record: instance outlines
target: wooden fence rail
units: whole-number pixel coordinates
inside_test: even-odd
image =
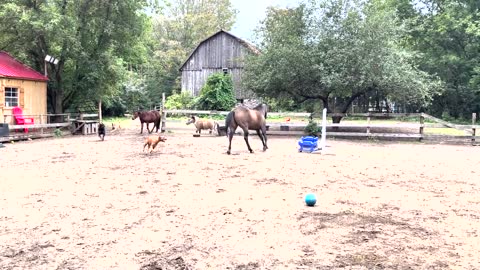
[[[45,129],[60,128],[65,128],[71,126],[70,118],[69,114],[44,114],[26,115],[23,116],[34,117],[35,121],[35,124],[22,125],[14,124],[10,124],[13,120],[14,115],[4,115],[4,123],[8,125],[8,131],[20,130],[23,132],[14,132],[16,133],[8,132],[8,135],[0,137],[0,142],[18,141],[19,140],[31,139],[51,137],[54,136],[52,132],[45,132]],[[61,117],[64,122],[56,123],[51,123],[50,119],[53,117]],[[23,131],[26,127],[28,129],[32,132],[24,133]],[[11,121],[7,121],[8,118]]]
[[[416,117],[421,116],[421,113],[328,113],[327,117],[337,116],[346,117],[389,117],[393,118],[402,117]],[[220,115],[226,115],[231,111],[219,111],[197,110],[164,110],[168,114],[189,114]],[[320,112],[316,113],[298,112],[269,112],[268,115],[278,117],[314,117],[318,118],[322,116]]]
[[[476,115],[472,114],[472,125],[458,125],[447,122],[424,113],[354,113],[350,114],[334,113],[329,113],[327,117],[337,116],[348,117],[365,117],[368,123],[335,123],[327,122],[326,127],[334,130],[327,132],[327,136],[340,137],[367,137],[400,138],[412,138],[420,140],[429,139],[447,139],[456,138],[461,139],[470,138],[472,144],[475,144],[476,138],[476,131],[480,126],[476,125]],[[267,121],[267,133],[274,135],[304,135],[303,131],[308,123],[283,123]],[[163,110],[162,122],[166,122],[167,115],[186,115],[190,114],[199,115],[227,115],[229,111],[186,110]],[[443,128],[445,127],[456,129],[470,134],[463,135],[435,135],[425,134],[425,128]],[[295,112],[269,112],[268,116],[281,117],[317,118],[321,115],[317,113]],[[418,118],[419,123],[398,123],[394,124],[376,123],[372,123],[372,119],[377,118],[401,118],[404,117],[411,117]],[[393,129],[417,129],[417,133],[409,132],[398,133],[372,132],[372,129]],[[365,132],[341,132],[334,129],[336,128],[356,128],[365,129]],[[426,118],[435,123],[425,123]],[[188,129],[179,127],[179,129]]]

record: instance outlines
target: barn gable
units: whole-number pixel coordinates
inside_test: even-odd
[[[0,119],[4,122],[11,124],[16,123],[12,115],[15,107],[20,107],[25,115],[29,115],[32,117],[36,117],[35,122],[40,121],[39,116],[47,113],[47,85],[48,77],[19,61],[8,53],[4,51],[0,51]]]
[[[203,87],[209,75],[216,72],[229,72],[232,76],[234,85],[235,97],[239,100],[254,98],[254,94],[250,91],[243,89],[241,83],[241,79],[244,65],[243,60],[246,55],[251,53],[258,54],[259,52],[257,48],[251,44],[223,30],[221,30],[204,40],[197,46],[180,68],[182,75],[181,81],[182,91],[189,91],[193,96],[198,96],[201,88]]]
[[[0,51],[0,77],[25,80],[38,81],[48,81],[48,78],[42,74],[19,61],[6,52],[4,51]]]

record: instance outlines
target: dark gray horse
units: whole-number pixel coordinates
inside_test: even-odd
[[[268,107],[267,105],[262,103],[258,105],[252,109],[242,106],[238,106],[234,109],[227,115],[225,125],[227,129],[227,134],[229,141],[229,145],[228,149],[227,154],[231,154],[231,142],[234,134],[237,128],[238,127],[242,128],[244,134],[244,138],[250,153],[253,153],[248,140],[249,130],[256,130],[257,134],[260,138],[262,142],[263,146],[263,151],[267,150],[266,122]]]

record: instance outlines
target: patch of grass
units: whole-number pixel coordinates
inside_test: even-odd
[[[111,127],[111,124],[114,123],[115,125],[119,125],[123,127],[131,126],[129,125],[133,122],[132,121],[130,117],[106,117],[102,119],[103,123],[108,127]]]
[[[371,252],[369,253],[360,253],[341,255],[337,255],[335,260],[336,266],[344,268],[344,267],[348,267],[357,266],[364,267],[368,269],[382,269],[387,268],[383,265],[388,262],[388,258],[379,254]]]
[[[467,135],[466,132],[452,128],[425,128],[424,131],[425,134],[440,135],[449,135],[453,136],[460,135]]]

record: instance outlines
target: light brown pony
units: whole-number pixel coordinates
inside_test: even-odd
[[[227,134],[229,141],[229,145],[228,149],[227,154],[231,154],[231,142],[234,134],[238,126],[243,130],[244,135],[244,139],[247,145],[248,150],[253,153],[248,140],[249,130],[256,130],[257,134],[260,138],[262,142],[263,146],[263,151],[267,151],[265,150],[268,149],[267,143],[266,128],[266,122],[268,107],[266,104],[260,104],[252,109],[242,106],[238,106],[228,114],[225,123],[227,130]]]
[[[212,131],[217,131],[218,129],[219,124],[215,121],[210,119],[200,119],[196,116],[192,115],[186,124],[188,125],[192,123],[194,124],[196,128],[196,132],[194,133],[198,133],[201,134],[201,130],[209,130],[209,134],[212,134]]]
[[[151,135],[145,139],[145,142],[142,153],[143,152],[145,152],[145,148],[148,146],[147,152],[152,153],[152,152],[155,148],[159,142],[164,142],[168,139],[166,137],[162,136],[155,135]]]

